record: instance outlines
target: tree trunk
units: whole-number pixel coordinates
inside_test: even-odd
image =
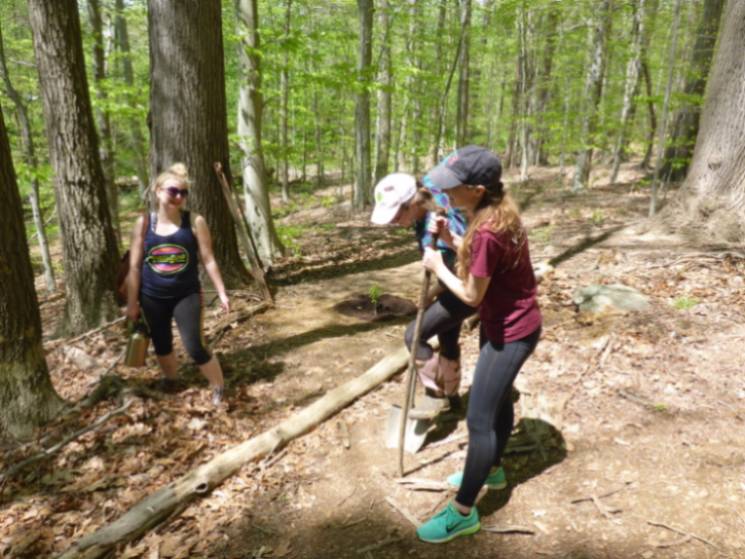
[[[55,173],[56,197],[62,239],[65,276],[66,303],[62,329],[74,334],[86,331],[114,318],[117,312],[114,296],[116,270],[119,258],[106,195],[84,64],[77,1],[62,0],[52,3],[42,0],[29,0],[29,13],[35,48],[50,154]]]
[[[421,142],[421,129],[422,97],[420,85],[420,81],[413,76],[408,87],[410,100],[413,105],[411,116],[409,123],[409,129],[411,133],[411,142],[409,146],[409,150],[410,172],[415,175],[419,174],[420,162],[420,155],[419,146]],[[417,75],[421,75],[422,71],[421,57],[419,56],[415,47],[417,30],[421,28],[422,24],[419,16],[420,12],[419,3],[415,1],[411,1],[409,6],[410,20],[410,26],[409,35],[410,47],[407,51],[410,66]]]
[[[702,99],[704,95],[724,4],[724,0],[704,0],[704,10],[699,23],[690,65],[688,65],[687,78],[683,90],[686,99]],[[701,104],[695,101],[688,103],[678,111],[673,125],[670,144],[665,153],[665,159],[661,172],[664,177],[669,175],[672,180],[680,180],[685,177],[692,154],[698,132]]]
[[[61,408],[62,404],[50,381],[41,341],[41,322],[26,237],[21,200],[19,194],[3,116],[0,110],[0,310],[0,406],[0,435],[28,439],[34,429],[53,417]]]
[[[549,139],[550,131],[548,119],[543,117],[549,105],[552,89],[551,85],[553,64],[556,48],[556,31],[559,26],[560,13],[557,5],[552,5],[545,19],[545,24],[542,26],[546,33],[546,41],[543,52],[541,70],[538,83],[536,87],[538,96],[536,114],[540,117],[537,126],[537,136],[535,140],[535,150],[536,164],[548,165],[548,158],[543,147]]]
[[[440,102],[436,101],[433,121],[435,122],[434,139],[432,146],[431,157],[431,166],[435,166],[439,161],[441,149],[441,135],[440,131],[442,124],[442,118]],[[438,6],[438,14],[436,31],[435,36],[440,37],[444,35],[445,24],[447,13],[447,0],[440,0]],[[435,49],[436,49],[435,55],[437,67],[438,75],[447,69],[443,59],[443,41],[436,41]]]
[[[154,177],[176,162],[184,162],[188,168],[193,185],[189,203],[191,209],[203,215],[208,223],[213,241],[215,256],[227,285],[236,286],[246,282],[248,275],[239,254],[236,234],[228,206],[213,168],[214,162],[220,162],[228,180],[232,184],[229,164],[221,12],[221,0],[149,0],[148,19],[150,49],[151,173]]]
[[[631,55],[627,65],[622,107],[616,140],[612,156],[611,184],[616,182],[626,143],[626,136],[632,112],[633,99],[638,87],[642,56],[642,39],[644,35],[644,22],[645,0],[637,0],[632,4],[633,14],[631,36]]]
[[[99,150],[112,222],[118,243],[121,239],[118,212],[118,194],[115,182],[115,163],[109,111],[106,107],[107,95],[105,88],[106,72],[106,65],[103,35],[103,25],[99,0],[88,0],[88,15],[93,34],[93,46],[92,51],[94,87],[98,104],[95,113],[99,138]]]
[[[289,46],[286,44],[289,39],[291,28],[291,20],[292,0],[286,0],[285,9],[283,62],[280,74],[280,150],[282,159],[281,180],[281,190],[283,202],[289,202],[289,163],[288,159],[289,155],[288,126],[289,114],[288,108],[289,98]]]
[[[391,132],[392,66],[391,62],[389,5],[387,0],[381,0],[379,8],[379,22],[383,36],[379,67],[379,80],[377,121],[376,132],[376,151],[375,184],[388,174]]]
[[[656,212],[658,186],[663,159],[665,147],[669,107],[674,76],[675,61],[677,53],[677,47],[678,29],[680,20],[681,0],[675,0],[673,19],[668,61],[668,76],[663,103],[662,116],[662,121],[660,129],[657,150],[658,151],[656,159],[652,182],[649,211],[649,216],[654,216]]]
[[[707,92],[701,115],[701,121],[690,169],[682,188],[689,213],[689,224],[698,231],[704,226],[713,236],[741,244],[745,239],[745,81],[745,57],[741,56],[745,49],[745,2],[733,1],[726,4],[722,20],[723,24],[717,50],[714,57],[707,87]]]
[[[468,15],[465,10],[461,10],[460,18],[461,29],[459,36],[456,51],[447,75],[447,79],[442,93],[439,102],[438,116],[439,120],[436,129],[435,146],[439,149],[440,143],[445,139],[446,121],[446,113],[447,101],[455,72],[461,59],[460,52],[463,47],[467,30],[465,18]]]
[[[358,12],[360,24],[358,61],[357,70],[357,86],[355,120],[355,126],[357,173],[355,184],[354,205],[355,209],[362,209],[368,204],[370,196],[370,182],[371,178],[370,165],[370,107],[369,94],[367,86],[370,78],[370,70],[372,53],[373,0],[357,0]]]
[[[16,110],[16,116],[20,130],[24,161],[32,172],[31,189],[29,196],[29,201],[32,208],[32,214],[38,238],[42,260],[47,293],[55,292],[56,284],[45,229],[43,215],[39,200],[39,183],[37,178],[38,162],[27,108],[20,93],[15,89],[10,79],[5,57],[2,30],[0,28],[0,76],[3,81],[6,93],[13,103]]]
[[[124,83],[130,88],[134,88],[134,74],[130,50],[127,22],[124,13],[124,0],[115,0],[115,7],[114,42],[119,53],[118,57],[121,61]],[[141,197],[143,197],[148,183],[148,174],[147,151],[140,121],[134,116],[130,121],[130,146],[135,154],[135,164]],[[135,102],[133,97],[129,96],[130,101],[133,106]]]
[[[517,17],[519,44],[519,59],[518,63],[519,73],[520,115],[520,128],[519,139],[521,155],[520,163],[520,181],[528,180],[528,172],[530,145],[530,130],[528,121],[530,117],[530,92],[532,88],[531,72],[528,56],[528,17],[527,8],[523,2],[520,7],[520,11]]]
[[[245,213],[261,259],[265,267],[270,266],[276,256],[281,255],[284,249],[279,239],[273,222],[268,192],[262,143],[262,118],[263,108],[261,59],[259,55],[260,41],[258,33],[259,17],[257,9],[257,0],[236,0],[236,12],[238,23],[238,33],[240,38],[239,53],[242,75],[239,91],[237,130],[243,156],[242,160]]]
[[[592,44],[591,57],[584,89],[585,105],[580,136],[580,140],[582,147],[577,157],[573,186],[575,192],[587,187],[590,174],[593,149],[592,148],[592,138],[595,132],[598,108],[601,101],[603,77],[605,69],[607,38],[610,30],[611,16],[611,0],[603,0],[592,26]]]
[[[315,116],[314,123],[314,138],[315,146],[314,153],[316,161],[316,183],[319,187],[323,185],[325,181],[324,177],[325,173],[324,164],[323,128],[322,115],[320,111],[319,92],[320,86],[316,84],[313,90],[313,112]]]
[[[471,0],[460,0],[462,33],[461,44],[459,50],[459,77],[457,93],[456,136],[456,147],[462,147],[468,142],[469,134],[469,72],[471,9]]]

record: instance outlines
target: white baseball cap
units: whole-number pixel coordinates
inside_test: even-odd
[[[371,222],[378,225],[383,225],[391,223],[396,216],[402,204],[406,203],[413,198],[417,190],[417,186],[415,177],[406,173],[393,173],[388,175],[379,181],[374,190],[375,206],[371,216]]]

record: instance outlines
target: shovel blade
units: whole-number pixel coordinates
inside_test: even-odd
[[[419,451],[424,444],[431,423],[431,419],[414,419],[407,417],[404,440],[404,450],[409,453],[413,454]],[[387,421],[385,437],[386,448],[398,448],[400,422],[401,420],[402,408],[397,405],[393,405],[389,411]]]

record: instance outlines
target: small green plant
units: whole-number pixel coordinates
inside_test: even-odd
[[[530,239],[535,242],[544,244],[550,242],[553,234],[553,225],[546,225],[548,226],[538,227],[532,230],[529,235]]]
[[[694,297],[690,297],[685,295],[675,299],[673,303],[674,308],[678,310],[688,310],[692,308],[698,304],[699,300]]]
[[[603,225],[606,218],[602,210],[598,209],[594,209],[592,213],[590,219],[593,225],[598,227]]]
[[[377,315],[378,306],[380,298],[382,294],[382,289],[377,283],[373,283],[368,290],[368,296],[371,303],[374,309],[374,311]]]
[[[295,225],[283,225],[279,224],[277,227],[277,232],[281,242],[289,250],[292,255],[296,257],[301,255],[301,248],[299,240],[303,235],[304,231],[303,227]]]
[[[664,413],[668,411],[668,407],[666,404],[662,403],[655,403],[653,407],[653,411],[660,413]]]

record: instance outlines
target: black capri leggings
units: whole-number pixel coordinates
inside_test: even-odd
[[[467,414],[467,423],[469,439],[462,483],[456,498],[457,502],[468,507],[473,506],[478,493],[485,482],[492,466],[498,466],[512,430],[514,419],[514,408],[511,395],[511,387],[523,364],[536,347],[542,329],[538,328],[535,332],[519,340],[498,345],[482,338],[483,343],[474,374],[473,383],[470,389]]]
[[[416,350],[416,360],[427,360],[431,358],[434,352],[432,348],[426,341],[431,337],[437,334],[440,344],[440,354],[445,358],[456,361],[460,356],[460,347],[458,342],[463,321],[476,312],[476,308],[468,306],[450,291],[446,289],[431,306],[426,309],[422,318],[421,334],[420,341]],[[405,334],[405,343],[410,352],[414,334],[415,320],[408,325]]]
[[[183,343],[188,353],[197,365],[202,365],[210,361],[211,356],[205,347],[201,325],[201,296],[198,292],[180,298],[168,299],[154,298],[140,292],[140,305],[152,339],[156,355],[163,356],[170,354],[173,350],[171,321],[175,318]]]

